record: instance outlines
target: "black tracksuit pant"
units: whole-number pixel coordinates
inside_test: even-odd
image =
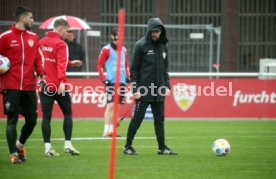
[[[64,117],[63,125],[63,129],[65,136],[65,140],[71,140],[73,123],[72,118],[72,109],[71,98],[69,92],[65,92],[64,94],[59,95],[54,93],[44,94],[40,94],[40,98],[43,115],[42,124],[42,131],[44,142],[45,143],[50,143],[51,132],[51,128],[50,124],[51,120],[54,101],[57,101],[58,105],[59,105],[63,113]]]
[[[32,133],[37,121],[37,101],[36,92],[34,91],[30,91],[10,90],[5,90],[3,93],[3,100],[4,112],[7,116],[6,136],[8,145],[9,147],[10,154],[17,152],[16,147],[17,132],[16,128],[19,114],[22,114],[25,118],[25,122],[21,130],[21,134],[19,140],[20,143],[24,144]]]
[[[125,146],[126,147],[127,147],[131,146],[135,135],[141,124],[143,120],[148,106],[151,105],[151,107],[154,119],[154,123],[155,133],[157,138],[158,146],[159,149],[163,149],[165,147],[164,126],[164,101],[158,102],[138,101],[136,103],[134,114],[129,125],[127,136],[127,142]]]

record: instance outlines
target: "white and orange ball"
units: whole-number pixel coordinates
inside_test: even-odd
[[[223,156],[227,155],[230,151],[230,145],[228,141],[224,139],[218,139],[213,143],[212,148],[213,152],[218,156]]]
[[[10,66],[10,61],[7,57],[0,55],[0,74],[4,74],[5,73],[9,70]]]

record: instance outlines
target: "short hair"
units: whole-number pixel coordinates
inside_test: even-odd
[[[111,32],[111,33],[113,36],[117,36],[118,34],[118,29],[117,28],[113,28]]]
[[[17,8],[16,6],[15,15],[15,20],[18,21],[19,21],[20,17],[20,16],[25,15],[28,13],[32,13],[32,10],[30,8],[22,6],[18,6]]]
[[[54,26],[55,29],[60,26],[67,27],[69,27],[69,25],[67,21],[64,19],[60,18],[56,20],[55,19]]]

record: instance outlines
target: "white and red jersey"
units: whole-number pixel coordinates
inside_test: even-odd
[[[38,36],[34,33],[26,30],[17,29],[14,24],[11,29],[1,34],[0,39],[0,54],[9,58],[11,65],[9,70],[7,73],[0,75],[1,80],[1,91],[8,89],[34,91],[36,90],[36,85],[35,70],[38,76],[39,75],[43,74],[43,68],[42,53],[39,46],[39,40]]]
[[[40,40],[40,44],[44,57],[44,66],[46,77],[46,81],[50,91],[56,91],[58,88],[61,82],[64,83],[66,82],[66,71],[67,65],[68,65],[72,64],[68,61],[68,48],[66,43],[64,42],[59,34],[55,32],[48,32],[46,36]]]
[[[113,85],[115,82],[115,78],[116,72],[115,72],[117,60],[117,50],[113,48],[111,44],[107,44],[109,45],[104,46],[101,51],[98,59],[97,70],[99,73],[99,74],[101,81],[107,80],[111,82]],[[126,84],[126,78],[128,78],[129,80],[130,75],[128,61],[127,52],[125,47],[122,48],[121,57],[121,62],[120,73],[121,71],[120,79],[120,83],[125,84]],[[104,72],[104,66],[107,74],[105,77]]]

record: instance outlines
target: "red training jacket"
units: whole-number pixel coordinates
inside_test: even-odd
[[[1,34],[0,39],[0,54],[7,57],[10,61],[11,65],[9,71],[4,74],[0,75],[1,87],[1,92],[6,89],[22,90],[27,91],[35,91],[36,87],[35,70],[36,70],[37,75],[43,74],[42,57],[42,53],[39,47],[39,41],[38,37],[35,33],[25,30],[17,29],[14,24],[11,29]]]
[[[40,40],[40,44],[44,57],[44,65],[47,85],[49,86],[49,91],[57,91],[58,88],[61,82],[66,83],[66,71],[67,65],[71,65],[70,61],[68,61],[68,48],[66,43],[64,42],[59,34],[55,32],[48,32],[46,36]]]

